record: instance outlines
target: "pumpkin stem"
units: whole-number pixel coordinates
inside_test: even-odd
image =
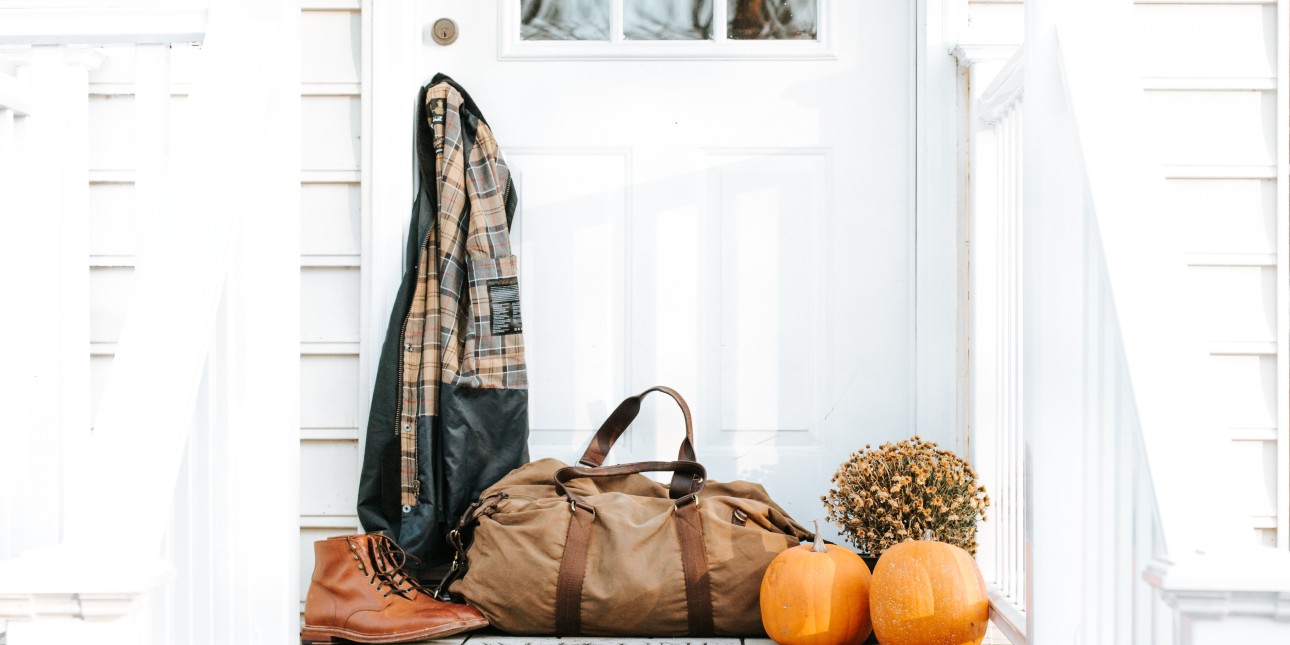
[[[814,522],[815,535],[814,538],[814,544],[811,550],[814,552],[827,552],[821,534],[818,518]]]
[[[926,541],[936,541],[936,536],[934,530],[929,528],[925,530],[922,539]]]

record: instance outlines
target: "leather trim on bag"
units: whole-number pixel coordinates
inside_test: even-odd
[[[669,462],[651,461],[599,467],[567,466],[557,471],[555,477],[555,485],[558,493],[565,496],[574,504],[587,510],[594,510],[577,495],[566,488],[564,484],[573,479],[584,477],[605,477],[635,474],[645,472],[674,472],[673,482],[680,480],[687,483],[688,491],[678,495],[675,490],[670,491],[670,495],[678,505],[696,502],[706,480],[706,471],[702,465],[692,461],[679,461]]]
[[[685,579],[689,632],[691,636],[710,636],[714,634],[714,619],[711,592],[711,580],[709,575],[703,536],[701,515],[696,504],[688,504],[677,508],[675,525],[681,549],[683,570]]]
[[[581,617],[582,591],[586,570],[592,527],[595,516],[593,512],[577,512],[576,506],[570,514],[570,519],[564,552],[560,565],[557,581],[555,618],[557,634],[563,636],[576,636],[581,634]]]

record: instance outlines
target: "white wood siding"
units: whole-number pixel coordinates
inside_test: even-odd
[[[361,531],[356,514],[356,496],[361,458],[359,437],[365,425],[371,383],[366,375],[368,357],[360,354],[367,277],[363,271],[367,223],[363,184],[362,105],[363,75],[362,45],[364,18],[360,1],[304,1],[301,19],[301,111],[302,123],[301,168],[301,410],[300,591],[302,603],[313,567],[313,541]]]
[[[1287,297],[1285,167],[1281,165],[1286,136],[1284,102],[1284,59],[1278,64],[1278,20],[1286,20],[1276,1],[1173,4],[1140,1],[1135,8],[1140,56],[1138,62],[1166,176],[1166,196],[1187,241],[1187,258],[1213,368],[1213,385],[1221,392],[1216,430],[1232,440],[1233,475],[1241,488],[1236,501],[1250,518],[1252,537],[1263,544],[1287,547],[1286,519],[1287,389],[1286,319]]]
[[[1232,439],[1232,473],[1242,489],[1238,502],[1249,517],[1251,537],[1262,544],[1290,547],[1290,478],[1287,393],[1290,358],[1286,348],[1289,269],[1287,259],[1286,142],[1286,95],[1278,89],[1285,77],[1286,43],[1278,43],[1278,20],[1286,22],[1285,9],[1274,0],[1140,1],[1135,4],[1139,70],[1156,135],[1158,157],[1167,178],[1165,199],[1187,241],[1190,271],[1212,361],[1213,386],[1221,392],[1216,431]],[[964,42],[974,45],[1018,45],[1024,28],[1024,4],[1013,0],[970,1]]]

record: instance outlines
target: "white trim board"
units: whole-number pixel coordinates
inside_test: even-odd
[[[959,278],[967,270],[959,200],[959,166],[961,151],[958,127],[961,116],[957,98],[959,78],[958,63],[953,53],[967,14],[967,0],[921,0],[917,5],[916,35],[915,123],[914,268],[914,375],[913,393],[915,418],[913,431],[929,436],[955,436],[957,445],[951,448],[963,455],[968,453],[968,437],[964,395],[968,390],[965,347],[959,346],[967,327],[966,309],[960,301]]]
[[[361,11],[364,4],[361,0],[302,0],[301,7],[301,11]]]
[[[121,43],[144,44],[200,43],[206,38],[207,10],[199,5],[159,6],[152,7],[114,8],[90,8],[0,9],[0,44],[110,44]]]
[[[1276,369],[1276,405],[1275,412],[1277,435],[1275,487],[1277,498],[1275,504],[1276,547],[1283,552],[1290,548],[1290,346],[1290,282],[1290,176],[1290,107],[1290,93],[1279,88],[1276,98],[1275,142],[1276,174],[1276,333],[1277,364]],[[1277,64],[1276,87],[1285,88],[1290,81],[1290,71],[1286,68],[1290,56],[1290,1],[1277,0]]]

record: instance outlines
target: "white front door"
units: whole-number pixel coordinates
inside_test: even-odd
[[[655,383],[680,389],[694,409],[698,457],[713,478],[758,480],[799,522],[824,517],[820,499],[839,463],[852,451],[912,432],[913,338],[912,288],[914,5],[905,1],[779,0],[736,1],[586,0],[455,0],[416,3],[418,25],[449,17],[457,24],[457,41],[439,46],[426,35],[409,88],[441,71],[462,84],[482,109],[516,174],[521,206],[513,235],[519,250],[529,365],[532,455],[572,461],[618,401]],[[672,458],[681,436],[680,414],[662,397],[649,404],[608,462]]]

